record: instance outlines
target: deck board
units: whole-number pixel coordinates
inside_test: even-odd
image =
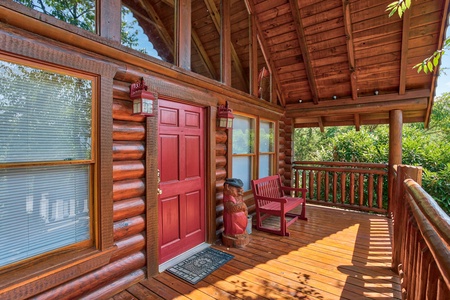
[[[389,219],[380,216],[309,205],[307,211],[308,221],[299,220],[289,227],[290,237],[284,237],[253,230],[250,244],[243,249],[227,248],[219,244],[212,247],[235,255],[233,259],[194,286],[165,272],[131,287],[110,300],[129,299],[350,299],[401,299],[400,284],[398,276],[390,270],[391,258],[391,225]],[[126,298],[129,294],[134,298]]]

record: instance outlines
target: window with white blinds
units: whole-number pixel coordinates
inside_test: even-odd
[[[92,110],[94,79],[85,75],[68,72],[61,74],[49,68],[41,69],[36,66],[31,67],[18,60],[8,62],[0,59],[0,257],[0,267],[71,245],[83,245],[92,244],[91,195],[93,159],[92,134],[93,129]]]

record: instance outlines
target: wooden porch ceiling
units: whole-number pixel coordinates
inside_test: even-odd
[[[218,244],[212,247],[235,255],[233,259],[195,285],[189,284],[167,272],[162,273],[154,277],[131,286],[125,291],[112,297],[110,300],[141,299],[349,299],[401,299],[401,290],[399,278],[390,270],[391,258],[391,221],[385,217],[310,205],[307,207],[308,221],[298,221],[289,227],[291,237],[283,237],[253,230],[250,244],[243,249],[226,248]]]
[[[295,127],[318,127],[344,125],[384,124],[388,122],[390,109],[401,109],[404,113],[404,122],[429,122],[436,83],[436,74],[417,73],[413,67],[442,46],[446,28],[450,0],[415,0],[401,20],[396,14],[389,18],[385,8],[392,0],[379,1],[365,0],[230,0],[230,24],[232,36],[230,49],[233,72],[233,86],[248,91],[252,89],[248,79],[257,77],[249,72],[251,63],[248,33],[251,29],[256,31],[261,49],[257,64],[259,70],[264,64],[263,55],[271,72],[277,95],[277,103],[285,108],[287,116],[293,118]],[[191,68],[202,75],[218,80],[220,68],[220,50],[212,42],[220,32],[220,0],[192,0],[192,42],[197,50],[193,55]],[[152,18],[158,19],[157,14],[168,15],[161,10],[162,6],[174,7],[174,0],[154,1],[124,1],[132,6],[142,5]],[[167,18],[158,25],[161,42],[159,46],[173,49],[173,41],[168,38],[172,24]],[[253,15],[256,24],[250,25],[248,11]]]

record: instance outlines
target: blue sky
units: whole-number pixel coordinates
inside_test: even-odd
[[[446,92],[450,92],[450,51],[447,51],[442,58],[440,69],[441,69],[441,73],[438,78],[437,82],[436,91],[435,95],[438,96],[442,95],[442,93]]]

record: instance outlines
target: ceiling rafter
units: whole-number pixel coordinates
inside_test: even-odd
[[[402,32],[401,52],[400,65],[400,69],[399,92],[400,95],[405,94],[406,90],[406,81],[407,65],[408,49],[408,45],[410,29],[410,9],[408,9],[403,13]]]
[[[147,1],[141,0],[139,0],[139,4],[154,21],[156,27],[160,33],[163,40],[166,45],[173,55],[174,42],[173,39],[168,32],[152,4]],[[139,13],[133,10],[133,14]]]
[[[234,65],[238,76],[241,82],[243,82],[246,87],[248,86],[248,80],[245,75],[244,72],[242,64],[238,55],[234,47],[233,43],[230,43],[231,49],[231,54],[233,62]],[[221,30],[221,18],[220,13],[217,8],[213,0],[204,0],[204,2],[208,9],[210,15],[217,30],[220,34]]]
[[[300,8],[297,0],[289,0],[290,7],[291,9],[292,15],[294,19],[297,36],[301,50],[302,54],[308,81],[310,88],[313,102],[316,104],[319,102],[318,91],[313,70],[312,61],[310,57],[305,36],[304,28],[302,22],[300,15]]]
[[[173,39],[168,32],[165,27],[158,15],[152,4],[147,1],[143,0],[139,0],[140,5],[144,8],[148,15],[154,19],[163,39],[173,55],[174,42]],[[208,72],[212,79],[217,77],[217,72],[202,43],[197,33],[193,28],[191,30],[192,39],[196,48],[200,55],[200,57]],[[174,0],[164,0],[162,2],[174,9]],[[138,14],[143,15],[138,12],[134,12],[133,10],[133,14]]]
[[[255,12],[253,0],[248,0],[250,1],[246,1],[247,6],[249,9],[250,14],[255,16],[255,20],[254,24],[256,28],[256,32],[259,40],[262,52],[266,59],[266,62],[271,72],[272,78],[274,82],[271,84],[274,84],[276,88],[279,99],[283,108],[286,104],[286,100],[283,93],[281,93],[281,86],[278,74],[278,72],[275,72],[276,68],[273,60],[270,56],[269,48],[265,39],[259,22],[255,14]],[[276,95],[272,95],[273,97]]]
[[[346,38],[347,49],[349,66],[350,74],[350,80],[352,96],[352,100],[356,100],[358,96],[357,80],[356,67],[355,55],[354,50],[354,45],[352,25],[349,0],[342,0],[343,4],[344,15],[344,22]]]

